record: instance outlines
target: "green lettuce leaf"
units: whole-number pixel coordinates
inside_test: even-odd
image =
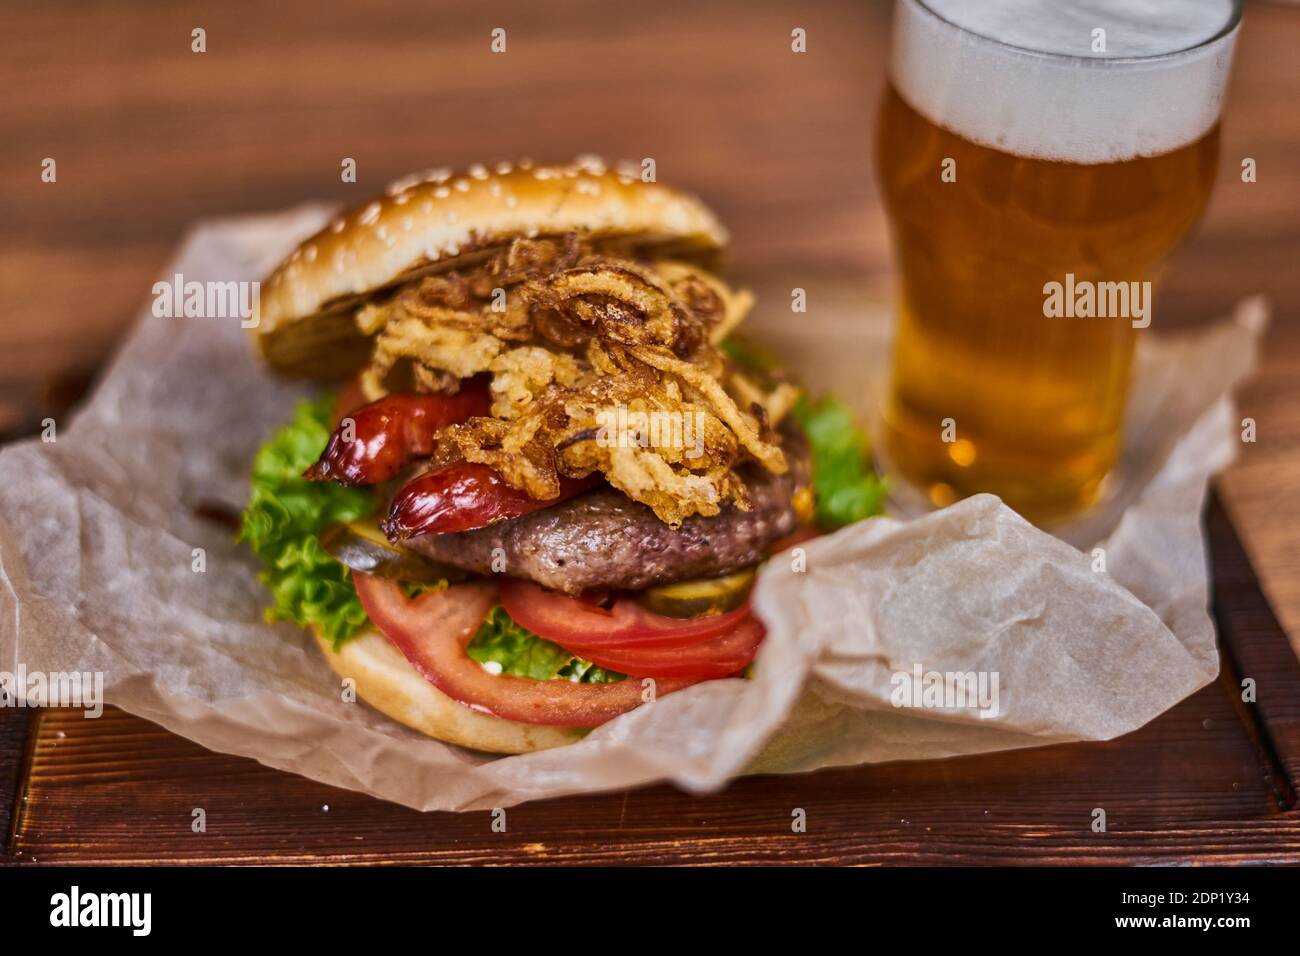
[[[238,539],[247,542],[266,566],[260,577],[273,596],[273,605],[264,612],[268,621],[290,620],[302,627],[315,625],[336,647],[366,624],[366,615],[348,578],[348,569],[324,552],[317,537],[318,531],[330,522],[355,520],[371,513],[375,505],[370,491],[346,488],[331,482],[310,482],[301,473],[317,460],[329,440],[333,396],[323,394],[318,400],[300,403],[292,419],[265,443],[254,458],[251,497],[243,516]]]
[[[766,350],[744,338],[739,336],[731,336],[724,339],[719,346],[722,352],[739,366],[751,372],[768,373],[777,367],[776,361]]]
[[[888,490],[886,481],[873,470],[869,456],[870,448],[866,437],[855,424],[852,414],[837,398],[827,396],[814,402],[801,398],[793,413],[807,436],[811,452],[816,521],[823,530],[833,530],[881,513]]]
[[[499,605],[493,608],[466,650],[467,656],[481,663],[493,663],[499,666],[499,673],[541,680],[560,678],[583,683],[602,683],[623,680],[625,675],[615,673],[576,657],[563,648],[534,634],[513,621],[504,608]]]

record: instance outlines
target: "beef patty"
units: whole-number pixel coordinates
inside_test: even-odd
[[[791,502],[796,488],[808,485],[810,468],[803,436],[789,429],[784,443],[789,469],[779,476],[752,465],[744,474],[752,508],[746,512],[727,505],[717,516],[688,518],[675,530],[659,520],[649,508],[606,486],[544,509],[490,527],[466,532],[415,536],[403,545],[431,559],[479,573],[492,574],[493,553],[504,554],[506,574],[574,595],[585,590],[639,590],[655,584],[720,575],[762,561],[773,543],[794,531],[799,523]]]

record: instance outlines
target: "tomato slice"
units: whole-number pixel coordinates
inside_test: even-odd
[[[394,543],[419,534],[439,534],[474,530],[544,508],[588,490],[600,481],[600,475],[596,473],[581,479],[562,477],[560,481],[561,493],[557,498],[538,500],[510,485],[491,467],[478,463],[461,462],[415,477],[401,488],[391,503],[388,517],[380,526]]]
[[[458,392],[448,395],[407,392],[392,394],[347,412],[342,417],[320,459],[305,472],[305,477],[314,480],[332,480],[348,486],[376,484],[394,478],[409,459],[433,452],[437,433],[445,427],[488,413],[491,406],[485,378],[478,377],[463,382]]]
[[[757,617],[749,616],[722,635],[686,645],[666,646],[661,644],[633,645],[622,647],[585,647],[581,649],[564,645],[569,650],[609,670],[659,679],[674,678],[713,679],[735,675],[752,662],[766,631]]]
[[[598,649],[626,648],[636,646],[679,646],[709,640],[730,631],[750,615],[748,603],[724,614],[699,616],[692,618],[675,618],[648,611],[630,598],[619,599],[609,608],[544,589],[530,581],[506,580],[501,583],[501,603],[514,621],[529,630],[592,660],[588,652]]]
[[[560,679],[540,680],[491,674],[464,652],[497,597],[491,584],[471,583],[429,592],[408,600],[398,582],[354,572],[352,578],[359,598],[372,622],[424,677],[445,694],[474,710],[521,722],[576,727],[594,727],[643,704],[641,680],[632,679],[607,684],[579,684]],[[659,697],[696,683],[697,677],[656,680],[655,693]]]

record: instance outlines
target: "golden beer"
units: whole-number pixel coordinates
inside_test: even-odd
[[[944,19],[918,0],[899,2],[891,77],[878,120],[877,170],[894,235],[899,295],[891,384],[884,408],[884,460],[935,506],[976,492],[992,492],[1037,523],[1053,523],[1086,508],[1097,496],[1120,454],[1121,428],[1138,329],[1150,319],[1149,284],[1206,206],[1218,163],[1218,105],[1233,39],[1219,58],[1183,64],[1181,81],[1219,84],[1217,91],[1192,90],[1175,122],[1168,122],[1169,93],[1180,88],[1177,62],[1163,62],[1145,74],[1128,59],[1090,62],[1060,53],[1027,52],[969,32]],[[1121,315],[1052,314],[1049,289],[1132,289]],[[914,62],[941,47],[943,58]]]

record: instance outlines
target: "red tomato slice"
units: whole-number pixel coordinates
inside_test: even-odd
[[[342,417],[320,459],[305,472],[305,477],[314,480],[331,480],[350,486],[375,484],[394,478],[409,459],[433,452],[437,433],[445,427],[488,413],[490,406],[486,380],[478,377],[464,382],[454,395],[426,394],[410,392],[394,393],[348,412]]]
[[[581,479],[562,477],[560,481],[561,494],[554,499],[538,500],[510,485],[493,469],[483,464],[461,462],[442,469],[415,477],[400,489],[391,503],[388,518],[380,525],[392,542],[420,534],[438,534],[473,530],[544,508],[588,490],[601,480],[597,473]]]
[[[577,648],[564,645],[569,650],[609,670],[659,679],[674,678],[713,679],[734,675],[751,663],[765,634],[765,629],[757,618],[749,616],[723,635],[687,645],[667,646],[656,644],[619,647]]]
[[[501,603],[514,621],[529,630],[592,660],[588,651],[647,646],[679,646],[708,640],[731,631],[750,614],[748,603],[725,614],[700,616],[692,618],[675,618],[648,611],[629,598],[620,599],[607,609],[583,600],[546,590],[529,581],[506,580],[501,583]]]
[[[424,677],[445,694],[474,710],[521,722],[576,727],[594,727],[643,704],[641,681],[634,679],[608,684],[583,684],[560,680],[535,680],[491,674],[464,652],[495,600],[495,589],[489,584],[466,584],[426,593],[412,600],[406,597],[399,583],[354,571],[352,579],[359,598],[372,622]],[[656,680],[655,692],[658,697],[697,683],[695,678]]]

